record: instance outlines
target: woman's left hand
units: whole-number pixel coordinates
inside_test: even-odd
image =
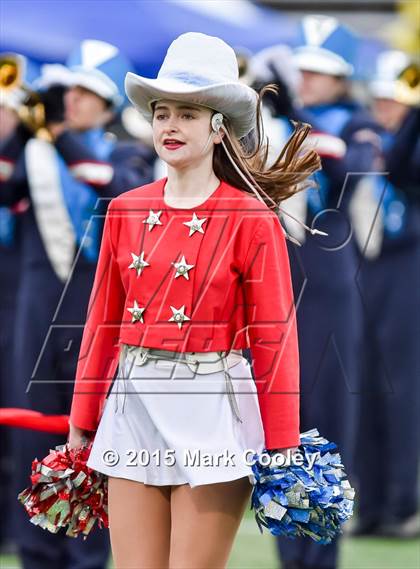
[[[73,449],[80,448],[85,445],[88,445],[89,441],[92,436],[92,432],[87,431],[78,427],[74,425],[70,421],[69,426],[69,430],[68,441],[69,449]]]

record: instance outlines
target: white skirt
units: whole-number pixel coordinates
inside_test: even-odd
[[[124,381],[118,374],[106,400],[87,464],[90,467],[109,476],[124,478],[152,485],[176,485],[188,483],[192,487],[199,485],[227,481],[248,476],[251,484],[252,454],[261,452],[264,447],[264,433],[256,388],[248,361],[243,357],[229,369],[242,423],[233,415],[225,385],[224,371],[207,374],[194,374],[185,363],[151,359],[141,365],[135,365],[127,359],[124,368]]]

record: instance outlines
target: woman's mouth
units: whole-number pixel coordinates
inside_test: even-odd
[[[185,144],[185,143],[182,142],[175,139],[168,139],[163,142],[164,147],[170,150],[175,150],[179,148]]]

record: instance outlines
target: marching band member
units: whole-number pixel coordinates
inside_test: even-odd
[[[14,386],[10,379],[10,371],[13,366],[12,356],[17,296],[16,294],[20,280],[21,244],[20,233],[21,215],[28,206],[27,201],[23,199],[12,207],[0,206],[0,374],[0,407],[12,407],[16,405]],[[15,53],[0,53],[0,146],[20,128],[19,109],[25,98],[25,90],[39,74],[39,69],[31,60]],[[5,519],[10,516],[12,520],[17,506],[13,485],[15,465],[13,458],[13,442],[11,429],[4,427],[0,427],[0,446],[2,450],[0,462],[0,485],[3,489],[0,501],[0,507]],[[8,180],[13,172],[16,155],[6,157],[0,155],[0,182]],[[3,523],[0,528],[0,544],[5,553],[14,539],[12,524]],[[19,79],[15,73],[17,60],[21,69]]]
[[[123,103],[121,85],[130,64],[114,45],[95,40],[85,40],[71,53],[66,67],[47,66],[38,83],[38,92],[45,105],[45,121],[35,125],[37,135],[24,139],[11,176],[0,184],[0,203],[10,205],[26,196],[31,205],[22,216],[22,252],[21,275],[15,319],[16,325],[13,373],[20,400],[18,406],[53,414],[63,414],[68,410],[81,339],[81,327],[97,263],[103,216],[109,199],[143,182],[135,165],[136,145],[121,147],[115,139],[106,136],[105,127]],[[18,547],[24,569],[86,568],[106,567],[109,554],[109,536],[107,530],[86,541],[74,541],[63,535],[53,536],[28,523],[22,510],[21,515]],[[30,471],[28,467],[34,455],[42,455],[60,442],[60,436],[20,430],[15,448],[17,463],[19,467],[16,488],[26,485]],[[16,136],[5,141],[0,154],[6,157],[17,148]],[[66,87],[63,102],[60,96],[62,86]]]
[[[383,156],[377,171],[385,173],[374,178],[369,189],[375,204],[373,215],[368,221],[369,233],[358,230],[357,235],[361,254],[360,285],[365,307],[365,330],[363,346],[363,383],[356,464],[359,481],[359,500],[358,523],[352,530],[353,535],[377,535],[406,538],[418,537],[420,533],[418,481],[420,438],[418,419],[420,411],[419,357],[420,271],[420,71],[404,52],[391,50],[380,53],[377,61],[375,76],[369,86],[372,102],[372,111],[383,128]],[[356,219],[365,214],[365,194],[354,196]],[[355,223],[355,227],[362,227],[361,223]],[[377,476],[378,468],[382,474]]]
[[[354,242],[348,209],[351,195],[365,174],[373,169],[380,147],[380,140],[375,122],[367,111],[350,96],[350,89],[358,40],[354,33],[336,19],[329,16],[307,15],[301,22],[299,40],[292,59],[302,76],[297,92],[302,106],[294,109],[295,117],[302,117],[314,127],[307,141],[321,155],[322,169],[313,176],[320,189],[310,188],[293,196],[284,203],[284,208],[312,226],[320,228],[328,233],[328,238],[308,237],[292,219],[285,218],[286,226],[303,245],[298,248],[290,244],[291,268],[296,301],[298,301],[297,319],[301,360],[301,419],[304,430],[318,426],[330,440],[336,441],[344,461],[352,472],[357,420],[360,370],[358,366],[362,331],[362,319],[359,293],[356,283],[358,256]],[[279,536],[276,540],[283,567],[290,569],[335,569],[337,562],[340,538],[327,545],[321,545],[308,538],[292,540]]]

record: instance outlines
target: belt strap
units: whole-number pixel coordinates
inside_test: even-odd
[[[220,352],[223,361],[226,390],[227,392],[231,408],[234,415],[237,420],[242,423],[242,421],[240,417],[239,410],[234,391],[232,380],[229,371],[227,360],[227,352],[226,355],[222,352]]]
[[[124,412],[127,388],[125,380],[127,379],[125,376],[125,364],[127,361],[127,357],[129,346],[126,344],[122,344],[120,349],[119,360],[118,374],[116,379],[117,383],[116,395],[115,400],[115,414],[118,410],[119,390],[119,383],[120,377],[123,381],[123,399],[122,412]]]
[[[126,396],[126,385],[125,380],[128,379],[125,375],[125,365],[127,361],[127,356],[129,351],[137,352],[132,364],[142,365],[150,359],[160,359],[180,363],[198,364],[200,359],[200,352],[177,352],[152,348],[146,348],[139,346],[131,346],[123,343],[120,350],[119,367],[117,381],[122,378],[124,385],[122,412],[124,411]],[[229,351],[211,352],[217,354],[219,358],[216,362],[222,360],[226,391],[233,414],[239,422],[243,422],[240,416],[239,409],[236,399],[232,381],[229,371],[229,367],[227,358]],[[117,383],[115,413],[118,409],[118,405],[119,383]]]

